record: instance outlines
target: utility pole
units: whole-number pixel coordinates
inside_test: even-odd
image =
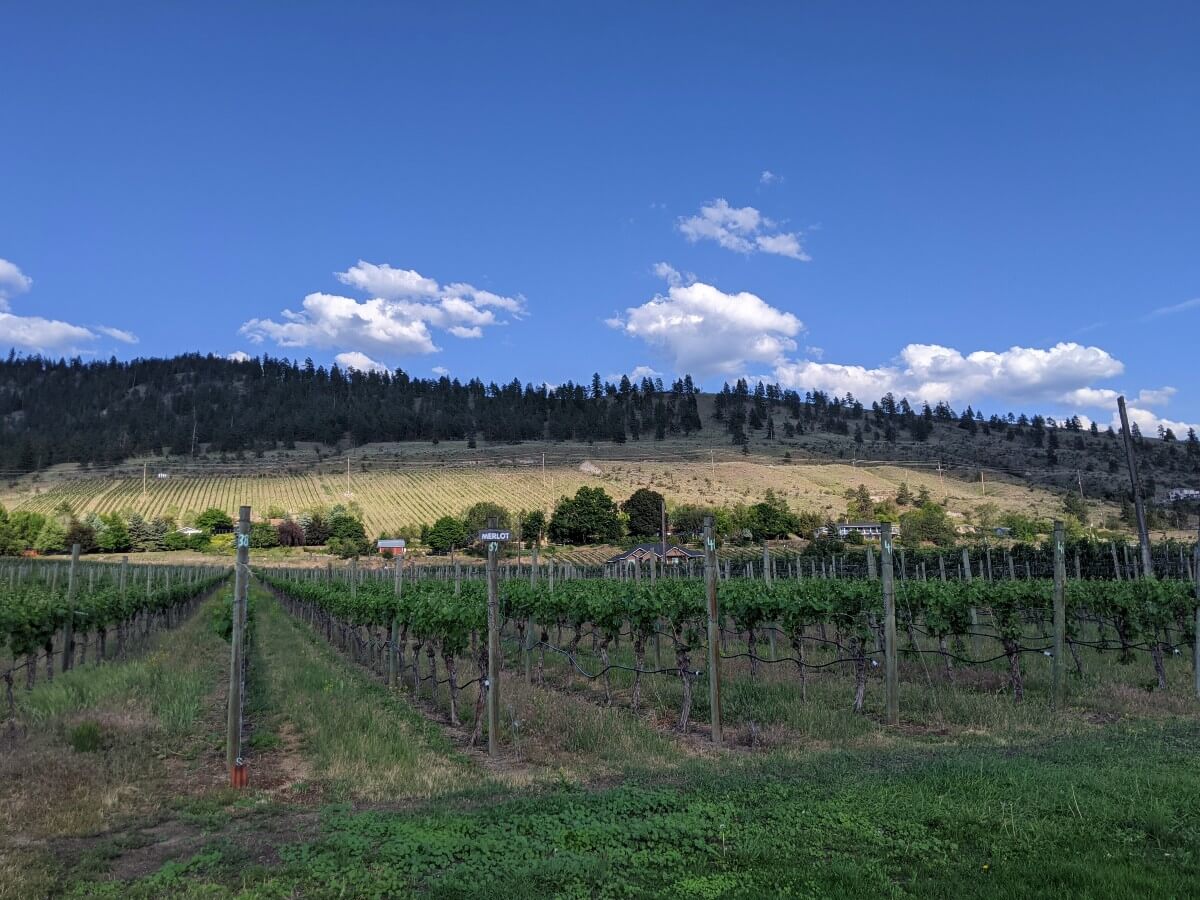
[[[349,451],[348,451],[346,463],[346,497],[351,497],[351,472],[350,468],[351,464]]]
[[[243,638],[249,570],[250,517],[251,507],[241,506],[239,512],[239,519],[236,532],[236,554],[235,583],[231,614],[231,662],[228,694],[226,759],[232,786],[244,787],[244,764],[241,757],[241,733],[243,702]]]
[[[1129,471],[1134,498],[1135,510],[1143,563],[1143,577],[1149,578],[1153,577],[1153,565],[1150,542],[1146,523],[1145,512],[1137,470],[1135,454],[1124,395],[1118,397],[1118,407],[1126,453],[1127,465]]]
[[[708,613],[707,631],[708,637],[708,666],[712,737],[713,744],[720,747],[723,743],[720,695],[720,648],[719,615],[717,589],[717,557],[712,516],[705,516],[704,521],[705,578]]]
[[[147,494],[147,463],[143,462],[143,489],[142,494],[144,500]]]
[[[1065,690],[1065,648],[1066,632],[1065,587],[1066,574],[1065,567],[1064,525],[1062,521],[1056,520],[1053,526],[1053,626],[1054,632],[1052,666],[1052,694],[1055,711],[1061,711],[1064,702]]]
[[[543,488],[547,487],[546,486],[545,457],[545,454],[544,451],[541,455],[541,471]]]
[[[984,473],[982,469],[980,471],[981,495],[986,497],[986,489]]]
[[[499,724],[499,687],[500,645],[497,572],[498,541],[489,541],[487,547],[487,614],[488,636],[487,711],[488,739],[489,757],[496,758],[499,752],[498,732]],[[487,524],[489,530],[497,528],[497,517],[489,517]]]
[[[715,479],[715,455],[714,451],[710,447],[710,462],[712,475]]]
[[[883,522],[881,526],[881,566],[884,618],[885,681],[886,689],[886,720],[889,725],[899,725],[898,668],[896,648],[896,622],[891,522]]]

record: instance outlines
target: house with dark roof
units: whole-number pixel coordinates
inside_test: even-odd
[[[652,560],[662,562],[668,565],[677,565],[682,562],[693,559],[701,560],[705,557],[702,552],[689,549],[678,545],[670,544],[665,545],[665,554],[663,542],[656,542],[638,545],[607,560],[607,564],[634,564]]]

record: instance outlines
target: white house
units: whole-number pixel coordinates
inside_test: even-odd
[[[850,523],[840,523],[836,525],[838,537],[843,539],[852,534],[859,534],[865,539],[880,540],[882,535],[881,522],[852,522]],[[900,527],[898,523],[892,523],[892,536],[898,536],[900,532]]]

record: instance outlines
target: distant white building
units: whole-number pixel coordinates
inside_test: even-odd
[[[1200,500],[1200,490],[1185,488],[1176,488],[1168,491],[1167,496],[1168,502],[1175,502]]]
[[[844,539],[852,534],[859,534],[865,539],[880,540],[882,535],[881,522],[851,522],[849,523],[840,523],[836,525],[838,537]],[[900,532],[900,527],[898,523],[892,523],[892,536],[898,536]]]

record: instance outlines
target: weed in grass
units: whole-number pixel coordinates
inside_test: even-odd
[[[88,720],[81,723],[71,728],[68,733],[67,738],[69,744],[76,752],[85,753],[93,753],[102,749],[105,743],[105,732],[97,722]]]

